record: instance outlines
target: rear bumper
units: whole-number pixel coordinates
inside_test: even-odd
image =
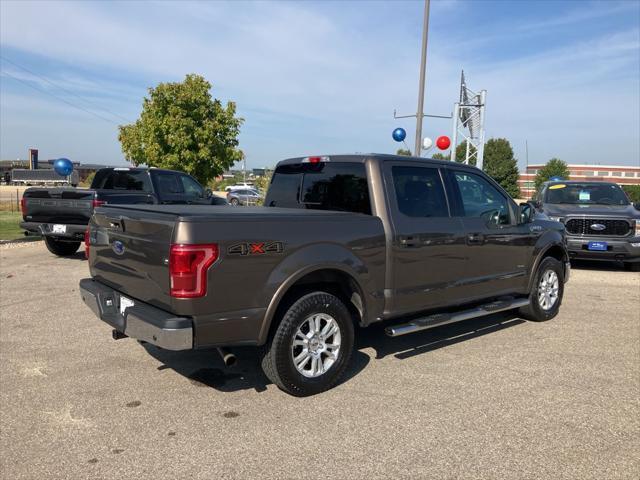
[[[612,261],[640,262],[640,237],[628,237],[623,239],[617,238],[596,237],[592,238],[578,237],[567,236],[567,248],[571,259],[607,260]],[[607,251],[594,251],[588,250],[588,246],[589,242],[607,242]]]
[[[34,222],[21,222],[19,227],[26,231],[28,235],[52,236],[61,239],[65,239],[77,241],[82,241],[84,238],[84,233],[87,228],[87,225],[70,224],[66,224],[64,233],[53,232],[53,224]]]
[[[119,332],[123,333],[128,336],[157,346],[169,350],[188,350],[193,348],[193,323],[191,319],[186,317],[177,317],[165,311],[136,300],[134,305],[126,308],[121,315],[120,311],[121,295],[118,291],[92,279],[88,278],[80,280],[80,292],[82,300],[93,312],[96,316]]]

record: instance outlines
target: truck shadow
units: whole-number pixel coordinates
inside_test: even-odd
[[[377,360],[391,355],[400,360],[419,355],[518,325],[526,322],[518,318],[513,313],[505,312],[431,329],[401,337],[389,338],[384,333],[385,324],[377,325],[357,330],[355,349],[348,369],[340,383],[347,382],[361,372],[370,363],[371,356],[363,350],[373,349]],[[238,360],[237,367],[226,368],[215,349],[175,352],[161,349],[149,344],[144,344],[145,351],[161,363],[157,370],[170,369],[187,378],[196,387],[208,387],[224,392],[231,392],[250,389],[260,392],[266,391],[270,382],[261,370],[257,349],[253,347],[237,347],[232,349]]]
[[[620,271],[625,272],[625,267],[621,262],[613,261],[584,260],[583,260],[571,260],[571,268],[578,270],[588,270],[611,271]]]

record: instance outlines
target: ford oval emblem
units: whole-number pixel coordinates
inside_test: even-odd
[[[112,250],[118,255],[123,255],[123,254],[125,250],[124,244],[120,241],[117,240],[112,243]]]
[[[602,224],[597,223],[590,225],[590,229],[596,231],[602,231],[606,229],[606,226]]]

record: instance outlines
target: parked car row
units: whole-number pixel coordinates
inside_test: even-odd
[[[393,337],[500,311],[517,309],[521,317],[539,321],[552,319],[559,311],[572,258],[616,260],[635,270],[640,264],[640,213],[617,185],[603,182],[546,182],[534,200],[518,205],[489,176],[474,167],[448,162],[384,155],[351,155],[295,158],[278,163],[266,198],[249,185],[229,189],[225,201],[182,172],[140,168],[109,168],[98,171],[90,189],[32,188],[25,192],[22,203],[25,231],[43,236],[51,253],[70,256],[85,241],[91,277],[80,281],[81,297],[98,318],[113,327],[113,339],[130,337],[175,351],[217,346],[226,362],[234,357],[225,347],[240,345],[258,345],[264,374],[283,390],[297,396],[316,394],[337,384],[349,364],[357,324],[363,327],[387,320],[386,334]],[[265,207],[236,209],[215,207],[229,204]]]

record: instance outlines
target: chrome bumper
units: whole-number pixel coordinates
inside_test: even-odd
[[[80,294],[83,301],[94,313],[100,319],[125,335],[157,346],[169,350],[188,350],[193,348],[193,328],[191,319],[183,317],[176,317],[165,311],[152,306],[143,302],[135,301],[134,305],[126,308],[123,314],[120,313],[120,303],[121,295],[118,291],[92,279],[82,279],[80,283]]]

